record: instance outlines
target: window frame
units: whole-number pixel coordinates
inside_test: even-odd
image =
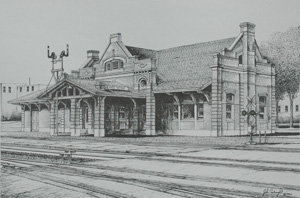
[[[27,86],[27,92],[29,92],[30,88],[31,87]]]
[[[109,71],[120,70],[124,69],[124,61],[121,59],[114,59],[110,60],[104,63],[105,70],[106,72]],[[116,65],[113,64],[117,63],[116,64]]]
[[[234,118],[234,103],[235,99],[234,101],[235,94],[231,93],[226,93],[226,100],[225,111],[226,119],[229,120],[233,120]],[[228,100],[228,96],[232,97],[230,98],[232,99]],[[230,107],[230,110],[228,110],[228,107]]]
[[[287,114],[288,110],[288,105],[285,105],[285,111]]]
[[[197,106],[197,119],[204,119],[204,103],[198,103]],[[199,107],[202,106],[202,111],[200,111],[201,108]],[[202,112],[202,115],[200,115],[200,112]]]
[[[174,120],[178,120],[179,118],[179,105],[177,104],[173,104],[173,117],[172,115],[173,119]],[[178,114],[177,115],[177,116],[174,115]],[[176,109],[175,107],[176,105]]]
[[[7,87],[3,86],[3,93],[6,93],[6,88]]]
[[[194,120],[195,118],[195,113],[194,104],[181,104],[181,120]],[[186,118],[184,118],[184,106],[186,109],[187,106],[191,106],[192,108],[189,107],[190,110],[192,110],[191,113],[192,113],[192,117]]]
[[[8,87],[8,93],[11,93],[11,87]]]
[[[299,105],[295,105],[295,112],[299,112]]]
[[[31,91],[34,91],[34,86],[32,86],[31,89]]]
[[[259,111],[258,116],[260,120],[265,120],[266,118],[266,112],[267,100],[267,96],[259,96]]]

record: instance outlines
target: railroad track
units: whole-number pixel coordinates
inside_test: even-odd
[[[29,179],[30,180],[37,181],[45,184],[49,184],[55,186],[65,189],[72,190],[76,190],[76,191],[88,194],[94,197],[102,198],[101,194],[102,195],[115,198],[128,198],[128,195],[117,192],[116,192],[99,187],[97,187],[79,182],[72,181],[53,176],[53,175],[50,177],[44,174],[37,174],[29,172],[30,171],[35,171],[38,166],[35,166],[33,170],[33,168],[24,168],[23,164],[25,163],[23,162],[18,165],[15,164],[19,164],[15,161],[13,162],[14,166],[5,166],[3,167],[4,169],[8,167],[10,168],[14,168],[14,171],[6,171],[6,175],[7,174],[13,175]],[[9,160],[5,160],[5,163],[9,162]]]
[[[122,197],[111,192],[107,192],[103,189],[95,187],[80,183],[62,179],[57,177],[50,177],[43,173],[42,172],[52,173],[60,175],[74,176],[78,176],[93,179],[102,180],[106,180],[124,184],[131,185],[172,195],[183,197],[202,197],[206,198],[225,197],[231,198],[236,197],[257,197],[261,195],[260,193],[220,188],[206,187],[208,186],[193,185],[181,184],[169,182],[162,181],[158,181],[146,179],[135,178],[131,178],[127,176],[118,176],[106,173],[97,173],[85,170],[79,170],[73,167],[62,167],[55,165],[48,164],[49,166],[35,166],[34,163],[26,163],[29,164],[33,164],[34,167],[24,168],[20,170],[17,170],[15,174],[22,174],[18,176],[27,177],[25,178],[41,181],[41,182],[50,181],[55,182],[69,186],[76,187],[93,192],[107,195],[113,197]],[[42,171],[37,174],[31,174],[30,171]],[[12,162],[16,164],[16,160]],[[24,161],[19,163],[24,164]]]
[[[219,158],[197,157],[166,155],[137,155],[129,153],[123,153],[111,154],[104,152],[96,152],[90,153],[78,152],[82,154],[73,154],[73,158],[91,158],[100,160],[119,159],[124,159],[133,158],[141,160],[150,161],[155,161],[177,163],[192,164],[196,164],[206,166],[221,166],[225,167],[236,168],[249,169],[259,171],[268,171],[285,172],[300,173],[299,163],[287,163],[272,161],[246,160],[229,159]],[[35,153],[57,156],[61,151],[56,150],[52,149],[44,149],[40,150],[36,148],[21,148],[2,146],[2,151],[14,151],[23,152],[25,156],[29,153],[27,151]]]
[[[173,179],[181,179],[185,180],[185,179],[193,181],[199,181],[210,182],[232,184],[234,185],[238,183],[242,185],[251,187],[270,188],[279,188],[287,190],[293,190],[298,191],[300,187],[291,185],[286,185],[280,184],[282,185],[267,183],[259,182],[255,182],[239,180],[230,179],[226,179],[215,177],[196,176],[192,175],[180,174],[175,174],[156,171],[145,170],[141,170],[137,169],[113,167],[100,165],[78,164],[60,164],[60,168],[64,169],[73,168],[85,168],[97,170],[101,170],[124,173],[129,173],[161,177]],[[30,165],[34,164],[41,165],[57,166],[57,163],[44,162],[40,162],[24,160],[15,159],[7,158],[2,158],[2,160],[12,162],[10,163],[19,162],[26,165]]]

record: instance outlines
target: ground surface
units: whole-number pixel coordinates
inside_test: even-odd
[[[136,138],[114,137],[104,138],[82,137],[52,137],[47,133],[29,133],[15,132],[18,123],[10,123],[3,126],[1,134],[1,197],[91,197],[242,197],[300,197],[300,159],[299,155],[300,149],[300,136],[267,136],[267,144],[248,145],[249,137],[225,137],[221,138],[203,137],[150,137]],[[71,157],[61,157],[65,150],[77,150]],[[255,137],[254,141],[258,143],[260,138]],[[260,143],[265,143],[263,138]]]

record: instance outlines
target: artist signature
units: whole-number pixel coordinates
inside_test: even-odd
[[[285,193],[283,189],[279,188],[266,188],[263,190],[262,197],[287,197],[293,195],[290,193],[286,192]]]

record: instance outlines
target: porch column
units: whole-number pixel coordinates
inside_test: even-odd
[[[24,132],[25,130],[25,106],[22,106],[21,109],[21,131]]]
[[[71,136],[76,136],[76,100],[74,99],[70,99],[71,101],[71,105],[70,109],[71,113],[70,122],[70,126]]]
[[[80,136],[81,131],[82,127],[81,128],[82,124],[82,120],[81,113],[82,115],[81,111],[82,111],[80,104],[76,104],[75,111],[75,129],[76,133],[75,131],[75,136]]]
[[[62,112],[61,110],[61,126],[64,131],[62,132],[65,132],[65,114],[66,108],[63,108]]]
[[[50,111],[50,135],[55,135],[56,129],[55,131],[56,127],[56,107],[57,105],[55,101],[54,100],[51,104]]]
[[[152,91],[152,86],[150,82],[148,88],[146,95],[146,130],[146,135],[153,135],[157,134],[155,132],[155,97],[153,92]]]
[[[92,104],[89,103],[88,110],[88,134],[93,134],[93,132],[92,128],[93,124],[92,111],[93,111]]]
[[[197,128],[197,120],[198,114],[197,109],[198,111],[197,107],[197,103],[194,103],[194,123],[195,121],[194,125],[195,123],[194,127],[195,131]]]
[[[104,117],[105,103],[105,97],[98,97],[94,106],[95,106],[94,121],[94,137],[104,137],[105,135]]]
[[[105,135],[105,98],[107,97],[102,97],[100,100],[100,135],[99,133],[100,137],[104,137]]]

